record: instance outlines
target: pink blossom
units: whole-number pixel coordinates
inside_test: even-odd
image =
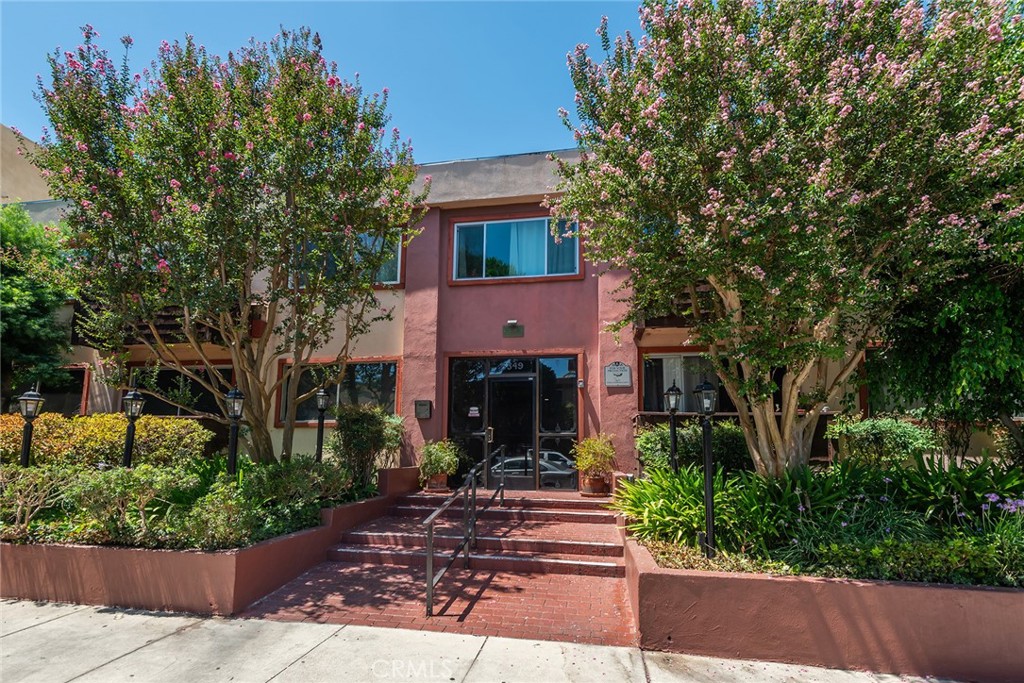
[[[304,122],[308,122],[312,119],[312,115],[311,114],[307,112],[302,115],[302,119]]]
[[[163,273],[170,273],[170,268],[168,263],[165,259],[161,258],[157,261],[156,267],[158,272]]]
[[[86,209],[90,208],[92,206],[92,202],[91,202],[87,200],[82,200],[80,203],[81,206]]]
[[[654,165],[654,158],[651,152],[648,150],[641,154],[637,161],[638,165],[644,170],[650,170]]]
[[[193,204],[190,206],[190,210],[194,213],[198,213],[200,210],[200,208],[198,204]]]
[[[245,145],[246,149],[250,151],[253,149],[253,144],[251,141],[247,141]]]
[[[175,179],[172,178],[169,183],[172,188],[175,189],[180,189],[181,185],[181,183]]]
[[[77,142],[76,145],[77,150],[81,152],[85,152],[89,149],[88,145],[83,142]]]
[[[229,160],[235,160],[237,157],[234,153],[230,151],[226,151],[223,155],[224,159]],[[251,145],[251,143],[247,143],[247,145]],[[213,168],[212,166],[211,169]]]

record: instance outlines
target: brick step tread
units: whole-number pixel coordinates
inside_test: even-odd
[[[622,545],[622,538],[617,526],[613,524],[543,520],[497,519],[480,518],[477,522],[477,535],[482,536],[508,538],[595,542]],[[350,530],[385,533],[426,534],[421,517],[405,516],[383,516]],[[435,520],[435,534],[461,535],[463,531],[462,516],[449,518],[443,516]]]
[[[508,552],[496,553],[482,553],[478,550],[470,552],[470,568],[476,570],[489,570],[513,573],[530,573],[543,574],[550,573],[616,577],[625,577],[624,558],[610,558],[600,561],[585,559],[575,555],[558,555]],[[427,551],[396,547],[372,547],[342,544],[328,549],[327,560],[341,562],[357,562],[372,566],[382,565],[420,567],[426,564]],[[451,553],[435,551],[435,568],[439,569],[448,559]],[[463,567],[459,558],[454,566]]]
[[[501,508],[493,506],[480,512],[478,519],[514,519],[544,521],[585,522],[597,524],[615,524],[615,515],[612,511],[602,512],[567,510],[522,509]],[[436,506],[396,505],[389,510],[389,516],[412,516],[424,519],[436,510]],[[461,506],[453,505],[444,512],[445,516],[461,518],[463,511]]]
[[[617,543],[541,538],[506,537],[480,535],[478,530],[477,541],[477,549],[481,551],[520,552],[540,553],[547,556],[562,555],[613,557],[622,557],[624,553],[622,543]],[[380,547],[424,548],[426,544],[426,532],[364,531],[347,531],[342,537],[342,541],[347,544]],[[462,538],[461,533],[435,533],[434,538],[435,547],[450,549],[458,545]]]
[[[505,507],[515,509],[566,509],[592,511],[606,511],[610,499],[558,498],[546,498],[521,496],[514,492],[506,492],[505,499]],[[403,496],[396,502],[401,505],[427,505],[435,508],[441,504],[447,496],[436,494],[419,493]],[[483,506],[490,498],[493,492],[488,490],[478,489],[477,500],[478,507]],[[497,505],[497,498],[492,505]]]

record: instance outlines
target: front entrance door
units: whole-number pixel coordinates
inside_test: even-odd
[[[576,489],[577,475],[571,453],[578,434],[578,360],[575,356],[499,356],[475,358],[452,358],[449,365],[448,416],[447,435],[460,444],[468,458],[461,471],[465,473],[473,464],[484,462],[482,484],[491,488],[498,485],[504,464],[506,485],[510,489]]]
[[[504,473],[506,489],[537,489],[535,406],[535,377],[494,378],[488,381],[488,423],[487,434],[489,459],[487,467],[488,479],[487,486],[492,487],[500,482]]]

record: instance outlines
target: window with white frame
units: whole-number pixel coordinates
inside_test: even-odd
[[[339,383],[326,385],[325,389],[331,397],[331,405],[378,405],[393,412],[395,408],[397,380],[397,361],[374,361],[372,362],[351,362],[347,364],[344,375]],[[319,386],[328,378],[333,377],[336,371],[336,365],[314,365],[304,369],[299,380],[298,395],[302,395]],[[296,422],[317,421],[318,413],[314,396],[296,405]],[[287,407],[282,399],[280,420],[284,421],[287,416]],[[282,397],[287,395],[286,387],[281,387]]]
[[[576,275],[579,270],[578,238],[561,236],[565,233],[565,222],[559,222],[557,239],[552,233],[550,218],[537,218],[460,223],[455,225],[453,276],[455,280],[462,280],[569,275]]]
[[[375,280],[378,284],[389,285],[398,284],[400,281],[401,267],[401,258],[402,246],[401,241],[397,241],[392,245],[383,245],[383,238],[362,234],[361,239],[365,245],[375,250],[381,248],[391,251],[392,257],[382,265],[376,274]]]

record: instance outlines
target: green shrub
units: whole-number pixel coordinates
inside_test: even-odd
[[[309,457],[296,456],[290,462],[270,463],[248,468],[240,478],[240,494],[261,517],[257,541],[296,530],[318,525],[320,509],[351,500],[352,480],[350,475],[340,463],[316,463]]]
[[[404,430],[402,418],[377,406],[353,405],[340,405],[335,408],[336,426],[326,445],[327,453],[344,465],[351,473],[354,485],[370,492],[376,484],[376,472],[378,468],[388,466],[401,446]]]
[[[573,447],[571,451],[577,469],[583,476],[596,477],[606,477],[614,471],[615,465],[615,449],[610,437],[606,434],[599,434],[579,440]]]
[[[1024,498],[1024,470],[1019,467],[1009,467],[989,459],[978,463],[966,462],[962,464],[937,458],[926,458],[918,456],[914,462],[915,467],[891,473],[907,505],[923,513],[937,523],[947,523],[957,525],[976,526],[983,511],[992,496],[1015,498]]]
[[[1007,560],[999,546],[977,538],[956,537],[930,541],[901,541],[890,539],[878,542],[864,542],[823,546],[819,549],[820,565],[816,567],[817,573],[832,576],[853,576],[857,578],[958,584],[1021,586],[1021,567],[1007,567]]]
[[[54,413],[43,413],[34,422],[34,432],[32,442],[32,462],[37,465],[56,463],[68,463],[95,466],[101,463],[116,464],[122,460],[128,423],[127,418],[120,413],[107,413],[68,418]],[[132,464],[168,465],[184,459],[201,457],[214,434],[195,419],[143,416],[137,422]],[[18,415],[2,415],[0,419],[0,461],[14,463],[19,462],[23,425],[23,420]]]
[[[742,430],[738,424],[729,420],[712,421],[712,454],[715,465],[723,467],[728,471],[751,470],[753,465]],[[670,428],[666,422],[641,429],[635,439],[639,458],[645,471],[668,468],[670,464]],[[691,464],[703,466],[703,436],[700,421],[687,420],[677,424],[677,456],[680,466]]]
[[[59,504],[70,483],[75,478],[76,472],[70,468],[58,466],[24,468],[17,465],[0,465],[0,540],[15,540],[25,535],[30,525],[40,513]]]
[[[1024,571],[1024,471],[990,462],[964,466],[918,457],[914,468],[883,470],[857,460],[841,461],[821,472],[802,467],[778,478],[767,478],[748,472],[725,474],[719,468],[714,480],[717,547],[727,554],[743,554],[756,566],[762,561],[781,563],[803,573],[840,576],[997,585],[1020,585]],[[703,471],[690,464],[677,474],[658,468],[648,478],[624,484],[616,493],[612,506],[626,514],[628,528],[640,539],[696,547],[698,533],[704,530]],[[879,556],[890,551],[906,562]]]
[[[435,442],[428,441],[424,444],[421,450],[419,465],[421,485],[434,476],[443,474],[450,475],[456,472],[459,466],[461,448],[457,443],[449,439]]]
[[[859,460],[867,464],[882,467],[899,467],[918,457],[934,452],[939,446],[935,433],[929,429],[911,422],[890,417],[865,419],[850,418],[842,415],[831,421],[826,431],[826,438],[840,440],[839,458]]]
[[[253,500],[247,499],[233,481],[221,480],[216,482],[206,494],[200,498],[184,513],[177,539],[177,546],[209,550],[243,547],[262,539],[259,532],[264,526],[264,519]]]
[[[83,469],[69,486],[68,499],[77,510],[97,522],[104,532],[104,542],[124,545],[153,546],[159,544],[161,522],[168,511],[168,500],[176,490],[197,488],[199,481],[197,477],[186,475],[180,468],[164,468],[143,464],[132,468],[116,467],[104,470]]]

